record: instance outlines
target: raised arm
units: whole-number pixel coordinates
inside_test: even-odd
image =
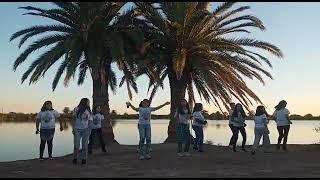
[[[126,103],[128,107],[130,107],[137,112],[139,111],[139,108],[134,107],[130,102],[128,102]]]
[[[154,112],[155,111],[158,110],[165,106],[170,104],[170,102],[167,102],[157,107],[152,108]]]

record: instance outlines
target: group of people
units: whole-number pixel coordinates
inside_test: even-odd
[[[101,148],[104,153],[106,150],[102,133],[101,123],[104,119],[104,116],[101,112],[101,107],[99,106],[94,107],[92,112],[90,106],[90,102],[88,98],[82,98],[78,106],[73,110],[72,128],[73,128],[72,132],[74,137],[73,163],[77,164],[78,155],[82,160],[81,163],[86,165],[88,153],[91,154],[93,145],[93,139],[96,135],[99,137]],[[63,131],[62,122],[59,118],[59,113],[52,108],[52,101],[46,101],[43,105],[40,112],[36,115],[36,134],[40,134],[40,155],[39,159],[44,160],[43,156],[45,145],[46,143],[48,148],[48,153],[49,159],[52,159],[52,143],[55,131],[55,123],[58,119],[60,123],[60,131]],[[80,141],[81,143],[82,153],[79,155]],[[40,124],[40,129],[38,128]]]
[[[245,128],[246,126],[245,121],[246,115],[241,104],[230,103],[230,107],[231,107],[229,119],[229,126],[233,134],[228,145],[232,147],[234,152],[236,152],[236,145],[238,138],[238,134],[241,133],[243,139],[242,143],[241,150],[246,152],[245,146],[246,142],[246,132]],[[270,141],[269,136],[270,132],[268,128],[269,119],[270,117],[266,111],[264,106],[258,106],[255,113],[254,118],[255,127],[254,130],[255,137],[251,152],[253,154],[255,154],[256,149],[258,146],[262,137],[263,137],[263,146],[265,152],[269,152],[270,145]],[[287,103],[284,99],[275,106],[275,110],[272,116],[276,122],[277,128],[279,134],[277,143],[276,148],[278,150],[280,149],[282,140],[283,140],[282,148],[285,152],[287,150],[287,146],[286,146],[291,122],[289,118],[290,111],[286,107]]]
[[[73,163],[77,165],[77,161],[80,157],[82,164],[86,164],[88,155],[92,153],[93,139],[96,135],[99,137],[101,149],[107,153],[102,133],[101,123],[104,119],[100,106],[93,107],[93,112],[90,108],[90,102],[88,98],[83,98],[77,107],[75,107],[72,113],[73,119],[72,124],[74,140]],[[179,157],[186,156],[190,156],[189,150],[191,142],[190,123],[195,133],[195,137],[193,145],[193,149],[199,152],[204,152],[203,147],[204,134],[203,133],[203,127],[207,122],[202,114],[203,106],[201,103],[195,103],[194,108],[191,110],[187,101],[183,98],[179,104],[174,116],[177,123],[177,154]],[[55,123],[58,119],[60,123],[60,131],[63,131],[62,123],[58,112],[53,109],[51,101],[46,101],[43,105],[40,112],[36,115],[36,134],[40,134],[40,160],[44,160],[43,155],[46,143],[48,147],[48,153],[49,159],[52,159],[52,143],[55,131]],[[139,113],[138,129],[139,133],[139,142],[138,151],[140,160],[147,159],[151,159],[151,128],[150,121],[152,112],[160,109],[171,103],[167,102],[157,107],[150,107],[150,102],[147,98],[140,102],[138,109],[129,102],[126,103],[128,108],[130,107]],[[243,136],[242,151],[248,151],[245,149],[246,139],[245,121],[246,115],[241,104],[230,103],[231,110],[229,114],[229,126],[233,134],[230,140],[229,146],[236,152],[236,147],[239,131]],[[270,144],[268,126],[269,116],[263,106],[258,106],[254,117],[255,127],[254,131],[255,138],[251,153],[254,154],[256,149],[259,144],[261,137],[263,137],[263,145],[265,148],[265,152],[267,152]],[[286,108],[287,103],[283,100],[274,108],[276,109],[273,115],[277,124],[279,135],[277,146],[279,150],[282,139],[284,139],[282,149],[286,150],[286,144],[291,122],[289,119],[289,112]],[[80,141],[82,152],[79,156]]]

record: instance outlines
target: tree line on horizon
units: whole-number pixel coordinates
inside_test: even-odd
[[[10,113],[4,114],[0,113],[0,121],[23,122],[35,121],[35,119],[36,113],[27,113],[29,114],[11,112]],[[110,119],[113,120],[122,119],[126,119],[130,120],[137,119],[139,118],[138,114],[129,114],[127,113],[119,114],[115,111],[117,110],[112,110],[110,114]],[[224,114],[219,111],[217,111],[213,113],[207,113],[209,112],[204,110],[204,115],[207,120],[227,120],[228,116],[226,112],[224,112]],[[320,120],[320,116],[313,116],[313,115],[309,113],[305,115],[301,115],[293,114],[288,117],[292,120]],[[62,115],[61,113],[61,118],[67,121],[70,121],[72,117],[71,113],[73,112],[69,111],[66,111],[70,109],[68,108],[64,108]],[[162,115],[152,114],[151,117],[153,119],[169,119],[171,115]],[[248,120],[252,120],[254,115],[254,111],[250,111],[247,118]]]

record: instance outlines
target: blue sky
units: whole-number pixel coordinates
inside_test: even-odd
[[[288,100],[288,107],[291,113],[302,114],[311,113],[314,115],[319,115],[320,100],[318,79],[320,75],[319,43],[320,39],[318,35],[320,31],[320,3],[316,2],[300,3],[291,2],[289,3],[263,2],[242,2],[236,5],[249,5],[251,8],[248,12],[257,16],[263,21],[267,29],[263,32],[255,31],[249,36],[262,40],[270,42],[280,47],[284,55],[284,59],[271,58],[273,69],[269,69],[275,80],[270,80],[266,78],[266,85],[264,86],[256,81],[247,81],[248,85],[257,93],[264,103],[270,113],[278,102],[283,99]],[[9,37],[18,30],[37,24],[50,24],[48,20],[42,18],[29,16],[23,16],[24,10],[16,9],[21,6],[31,5],[46,8],[53,6],[49,3],[45,2],[41,3],[23,2],[1,3],[0,4],[0,14],[2,27],[0,29],[0,81],[1,85],[0,102],[0,112],[2,107],[4,112],[37,112],[45,100],[52,100],[56,109],[60,112],[65,106],[74,108],[82,97],[92,98],[92,84],[90,74],[83,85],[78,87],[76,81],[72,81],[66,89],[61,82],[53,93],[50,86],[58,66],[58,64],[48,71],[45,77],[36,84],[29,86],[27,82],[21,85],[20,81],[22,74],[41,51],[33,54],[20,66],[16,72],[12,71],[13,62],[24,49],[28,42],[19,49],[17,45],[18,41],[9,42]],[[117,94],[110,93],[110,103],[111,109],[115,109],[118,113],[133,113],[133,111],[126,109],[125,101],[129,100],[125,88],[118,88]],[[139,93],[134,95],[132,102],[134,104],[138,104],[140,100],[147,97],[147,82],[146,78],[141,78],[137,80]],[[170,100],[170,93],[167,81],[164,90],[159,90],[152,105],[155,106]],[[218,109],[212,104],[205,104],[205,108],[210,112],[214,112]],[[156,113],[161,114],[167,114],[169,111],[169,105]],[[195,100],[200,101],[199,97]]]

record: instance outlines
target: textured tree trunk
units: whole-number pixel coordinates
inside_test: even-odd
[[[113,131],[112,124],[110,117],[109,99],[108,88],[108,83],[102,83],[102,74],[98,71],[92,70],[93,76],[93,105],[96,106],[100,106],[103,114],[105,117],[105,121],[102,122],[102,129],[105,143],[107,144],[114,143],[118,143],[115,140]],[[99,145],[98,138],[94,138],[94,146],[92,147],[99,147]]]
[[[180,99],[185,99],[185,95],[187,86],[187,79],[185,75],[182,75],[181,79],[179,80],[177,80],[175,72],[172,70],[168,75],[169,79],[170,89],[171,95],[170,93],[171,99],[170,116],[170,120],[167,133],[168,133],[168,136],[166,140],[165,139],[165,143],[176,142],[176,132],[177,126],[176,128],[177,123],[175,118],[174,117],[175,112],[178,107],[179,103],[180,103]]]

